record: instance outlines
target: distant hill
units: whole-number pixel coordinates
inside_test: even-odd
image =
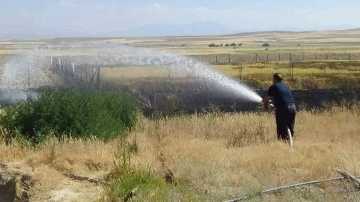
[[[285,34],[298,34],[302,33],[317,34],[326,32],[326,34],[333,35],[345,34],[360,37],[360,28],[345,29],[337,28],[337,26],[331,26],[319,27],[312,29],[302,29],[290,27],[276,28],[278,27],[268,27],[253,29],[233,29],[218,23],[210,22],[200,22],[184,25],[151,25],[143,26],[125,31],[101,32],[90,30],[81,30],[75,27],[60,27],[59,30],[50,28],[36,29],[29,26],[19,29],[15,29],[11,27],[3,27],[3,29],[0,33],[0,40],[21,39],[40,39],[63,38],[74,38],[72,39],[89,38],[95,39],[104,38],[131,37],[159,37],[166,36],[164,37],[195,36],[233,36],[262,35]]]
[[[232,29],[217,23],[209,22],[199,22],[195,23],[186,25],[149,25],[136,28],[121,32],[106,33],[106,35],[112,36],[135,37],[141,37],[152,36],[150,37],[159,36],[188,36],[211,35],[217,35],[230,34],[236,31]]]
[[[289,27],[281,29],[279,28],[270,28],[262,30],[261,29],[255,30],[244,30],[240,32],[234,32],[230,34],[225,34],[228,36],[244,36],[249,35],[270,34],[290,34],[311,33],[320,33],[325,32],[329,34],[350,33],[354,33],[360,34],[360,28],[346,29],[340,29],[342,28],[337,29],[337,26],[325,26],[320,28],[314,29],[303,29],[289,28]]]

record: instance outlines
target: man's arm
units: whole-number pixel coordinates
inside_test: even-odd
[[[270,100],[273,95],[274,87],[274,85],[272,85],[268,90],[267,95],[263,98],[262,103],[267,104]]]
[[[272,96],[267,95],[263,98],[262,103],[266,104],[270,101],[271,97]]]

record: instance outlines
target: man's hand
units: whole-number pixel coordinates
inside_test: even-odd
[[[267,96],[264,97],[262,101],[262,103],[266,104],[270,101],[271,97],[267,95]]]

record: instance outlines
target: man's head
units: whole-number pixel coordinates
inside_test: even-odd
[[[283,78],[281,74],[279,73],[275,73],[273,76],[273,83],[282,82]]]

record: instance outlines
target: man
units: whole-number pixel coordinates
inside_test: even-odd
[[[267,94],[262,101],[264,104],[268,104],[272,96],[276,111],[277,136],[279,140],[288,140],[287,128],[289,128],[293,137],[294,135],[294,131],[295,117],[297,112],[294,99],[292,94],[288,87],[287,87],[282,83],[283,79],[282,75],[276,72],[273,76],[273,84],[268,90]]]

